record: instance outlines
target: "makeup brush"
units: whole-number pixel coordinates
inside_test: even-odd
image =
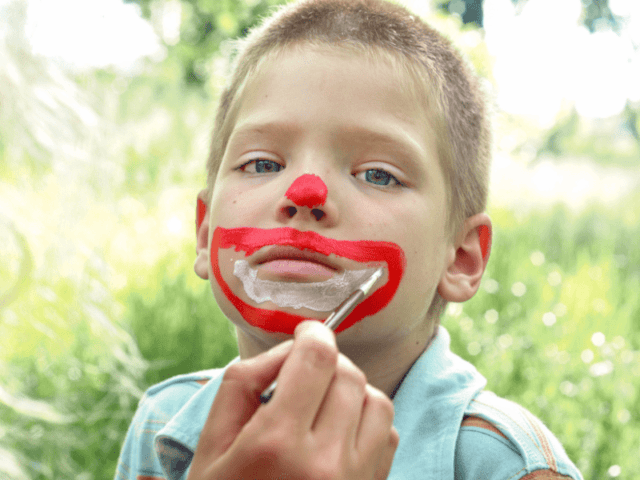
[[[325,325],[334,332],[342,322],[353,310],[368,294],[376,283],[384,273],[384,269],[380,267],[342,303],[331,313],[323,323]],[[260,394],[260,401],[264,404],[270,400],[275,390],[277,383],[276,379]]]

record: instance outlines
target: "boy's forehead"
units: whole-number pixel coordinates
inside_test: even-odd
[[[287,137],[302,128],[298,121],[311,116],[317,105],[314,100],[332,107],[322,110],[321,120],[330,119],[335,121],[336,134],[378,145],[390,145],[405,146],[407,150],[420,149],[424,139],[409,135],[405,126],[418,127],[421,134],[433,136],[430,119],[422,103],[415,98],[411,89],[402,88],[399,73],[386,63],[362,54],[334,48],[313,49],[307,50],[299,49],[272,57],[259,68],[245,83],[231,135],[236,139],[267,135],[278,137]],[[308,102],[310,109],[300,116],[299,105]],[[370,67],[381,75],[371,74]],[[319,90],[328,85],[328,90]]]
[[[313,70],[313,63],[322,62],[322,69],[315,69],[319,76],[341,76],[345,68],[355,64],[364,65],[376,71],[375,77],[386,78],[388,82],[378,82],[379,87],[384,85],[386,92],[396,98],[410,99],[410,108],[394,108],[394,115],[409,123],[416,122],[417,117],[421,123],[430,123],[434,113],[425,81],[416,79],[419,75],[409,66],[398,58],[399,54],[388,52],[378,47],[356,49],[353,45],[329,44],[314,45],[302,44],[276,49],[263,57],[256,67],[248,73],[237,93],[234,103],[233,127],[231,131],[235,133],[240,130],[247,130],[253,128],[242,124],[249,106],[254,108],[262,103],[262,99],[256,98],[256,94],[265,94],[264,87],[281,87],[277,82],[291,86],[299,86],[301,81],[299,77],[304,76],[307,64]],[[357,79],[361,86],[356,91],[366,88],[369,79],[364,75]],[[315,80],[312,76],[306,75],[305,81],[312,79],[315,86],[322,85],[322,79]],[[268,120],[251,120],[248,124],[269,124]],[[289,69],[289,75],[278,75],[284,67]],[[334,57],[337,62],[330,59],[323,63],[322,57]],[[348,100],[348,85],[345,84],[344,93]],[[306,84],[302,86],[312,91],[313,85]],[[349,81],[348,75],[341,77]]]
[[[265,54],[257,63],[254,68],[249,70],[240,87],[237,94],[237,99],[241,100],[246,90],[247,86],[252,84],[270,71],[280,63],[295,57],[307,57],[311,63],[311,58],[321,56],[332,57],[349,61],[355,60],[365,63],[383,75],[393,79],[399,90],[406,94],[413,95],[415,101],[419,102],[423,107],[431,109],[431,99],[435,94],[432,83],[426,70],[417,60],[410,59],[398,52],[391,51],[380,46],[355,44],[345,42],[327,43],[298,42],[294,44],[275,48]],[[328,69],[340,70],[341,64],[328,65]]]

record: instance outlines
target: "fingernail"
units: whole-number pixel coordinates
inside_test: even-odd
[[[300,334],[308,332],[309,330],[318,329],[315,331],[331,331],[319,320],[306,320],[299,323],[296,327],[294,332],[294,336],[298,337]]]
[[[305,320],[298,324],[294,330],[294,334],[296,337],[305,332],[309,329],[314,327],[315,325],[313,324],[317,324],[321,323],[319,321],[309,320]]]
[[[269,355],[274,356],[278,356],[282,354],[291,349],[294,342],[292,338],[281,343],[269,350]]]

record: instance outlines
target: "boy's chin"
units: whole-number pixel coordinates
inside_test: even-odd
[[[308,319],[323,321],[333,312],[330,311],[322,312],[303,307],[299,308],[287,307],[281,307],[269,301],[267,301],[260,304],[255,304],[256,307],[265,310],[272,312],[276,314],[281,313],[285,315],[296,315]]]
[[[257,303],[250,299],[243,292],[238,295],[234,304],[224,295],[214,289],[215,298],[224,315],[237,327],[256,335],[260,331],[270,337],[286,339],[290,337],[298,324],[306,320],[315,320],[323,322],[330,315],[331,311],[323,312],[305,308],[281,307],[270,301]]]
[[[294,316],[300,317],[296,324],[306,320],[316,320],[322,322],[332,313],[331,311],[323,312],[316,311],[305,307],[298,308],[288,307],[282,307],[277,305],[270,301],[256,303],[251,300],[246,300],[246,303],[264,312],[264,315],[269,317],[269,325],[262,329],[266,331],[280,331],[284,323],[278,320],[280,317],[287,318]],[[293,325],[289,319],[288,326]],[[235,314],[238,314],[237,309]],[[242,318],[244,320],[251,320]]]

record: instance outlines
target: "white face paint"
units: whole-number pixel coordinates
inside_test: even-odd
[[[327,312],[333,310],[337,307],[376,270],[375,268],[360,270],[346,270],[328,280],[321,282],[304,283],[290,282],[280,282],[257,279],[257,269],[252,269],[246,260],[237,260],[234,265],[234,275],[242,281],[246,293],[253,301],[259,304],[270,300],[280,308],[291,307],[295,309],[305,308],[316,311]]]

